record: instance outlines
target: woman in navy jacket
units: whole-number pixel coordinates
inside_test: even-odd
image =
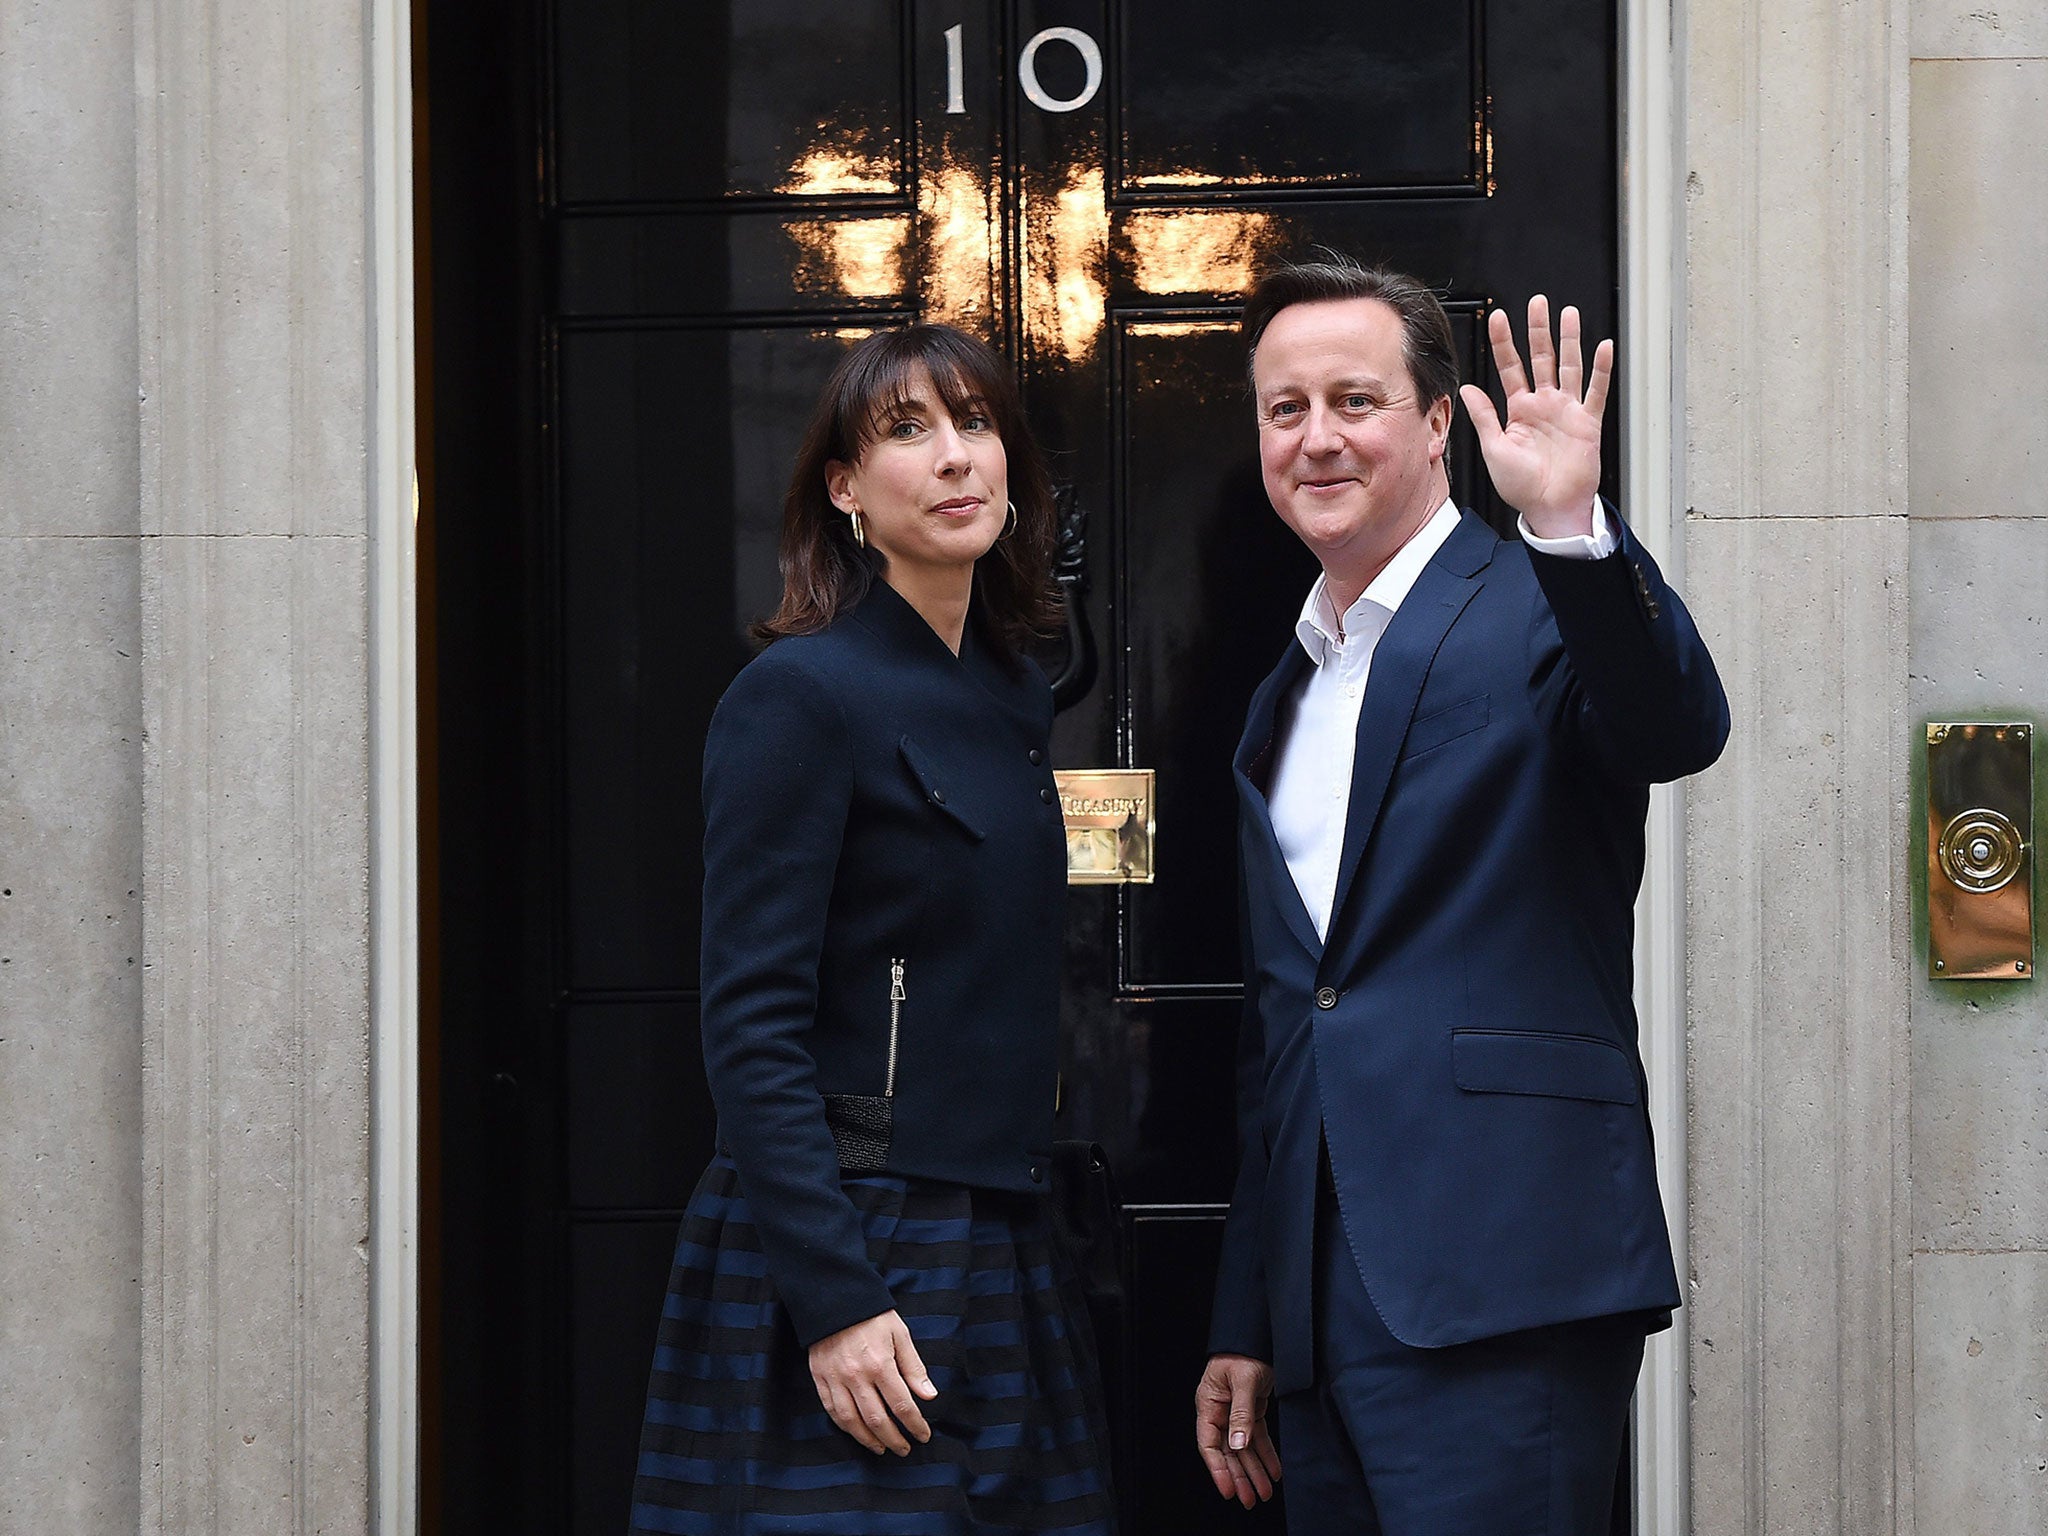
[[[1022,1530],[1104,1536],[1113,1528],[1092,1348],[1052,1241],[1049,1208],[1065,865],[1062,820],[1049,759],[1050,689],[1023,648],[1055,618],[1053,497],[1006,368],[983,344],[946,327],[879,332],[852,348],[828,384],[809,425],[785,503],[782,606],[759,630],[772,644],[737,677],[714,715],[706,745],[702,1032],[721,1148],[686,1211],[658,1341],[636,1484],[634,1531],[722,1533],[807,1530],[932,1536]]]

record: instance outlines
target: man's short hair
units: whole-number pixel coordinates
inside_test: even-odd
[[[1251,378],[1258,342],[1273,318],[1284,309],[1303,303],[1366,298],[1387,304],[1395,313],[1402,327],[1404,359],[1417,397],[1417,409],[1426,412],[1438,399],[1456,395],[1459,378],[1448,317],[1436,293],[1417,278],[1384,267],[1364,265],[1333,251],[1327,260],[1282,263],[1263,272],[1247,296],[1241,326],[1247,345],[1247,377]]]

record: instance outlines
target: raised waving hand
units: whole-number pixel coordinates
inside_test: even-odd
[[[1600,482],[1602,421],[1613,370],[1614,342],[1602,339],[1595,349],[1589,374],[1583,364],[1579,310],[1569,305],[1562,310],[1554,346],[1547,298],[1539,293],[1530,300],[1528,312],[1529,365],[1525,368],[1505,312],[1496,308],[1488,318],[1489,341],[1505,392],[1507,415],[1504,425],[1484,389],[1464,384],[1459,395],[1478,433],[1481,451],[1496,492],[1525,519],[1531,532],[1544,539],[1591,532],[1592,510]]]

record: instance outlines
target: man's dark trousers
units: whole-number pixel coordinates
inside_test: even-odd
[[[1599,1319],[1536,1329],[1438,1350],[1411,1349],[1390,1335],[1363,1288],[1332,1192],[1324,1192],[1317,1211],[1316,1383],[1278,1400],[1278,1432],[1286,1474],[1282,1485],[1289,1536],[1604,1536],[1609,1531],[1630,1401],[1644,1350],[1643,1323],[1631,1318]]]

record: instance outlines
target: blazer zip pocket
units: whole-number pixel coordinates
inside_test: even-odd
[[[1414,721],[1408,732],[1401,760],[1410,760],[1487,726],[1490,721],[1490,695],[1483,694],[1436,710]]]
[[[1636,1067],[1627,1053],[1614,1043],[1598,1037],[1537,1032],[1466,1029],[1452,1031],[1452,1065],[1455,1084],[1466,1092],[1513,1094],[1577,1099],[1627,1105],[1641,1102]]]
[[[869,1172],[886,1170],[893,1141],[893,1098],[897,1071],[902,1006],[907,999],[904,958],[891,958],[888,1000],[889,1030],[883,1094],[879,1095],[835,1093],[822,1094],[826,1122],[834,1140],[840,1167],[844,1171]]]
[[[899,744],[901,757],[921,790],[926,802],[947,816],[976,842],[985,840],[985,831],[971,815],[959,805],[957,796],[949,793],[928,757],[908,735],[902,735]]]

